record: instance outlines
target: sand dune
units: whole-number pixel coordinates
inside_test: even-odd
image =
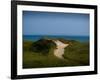
[[[68,46],[70,44],[65,44],[58,40],[57,40],[53,42],[57,43],[55,44],[57,45],[57,49],[54,50],[54,55],[59,58],[61,59],[65,59],[63,57],[64,52],[64,48]]]

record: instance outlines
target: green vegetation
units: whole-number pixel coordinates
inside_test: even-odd
[[[79,64],[88,65],[89,65],[89,43],[85,43],[75,42],[73,43],[67,47],[65,48],[65,52],[63,56],[65,57],[63,58],[69,59],[71,61],[75,61],[79,63]]]
[[[56,44],[51,40],[43,39],[41,39],[37,41],[33,43],[32,42],[31,49],[32,51],[37,53],[41,53],[45,55],[47,55],[51,49],[55,49],[56,48]]]
[[[24,41],[23,44],[23,68],[37,68],[52,67],[56,67],[71,66],[84,66],[89,65],[89,45],[88,41],[87,43],[77,42],[79,41],[70,40],[58,39],[64,43],[69,43],[69,46],[65,48],[65,52],[64,55],[63,55],[65,59],[63,60],[64,59],[60,59],[55,56],[54,56],[53,52],[54,54],[54,49],[56,48],[56,44],[54,43],[52,42],[54,41],[47,39],[49,40],[43,39],[41,39],[35,42],[29,41]]]

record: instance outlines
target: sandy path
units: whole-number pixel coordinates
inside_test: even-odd
[[[58,48],[54,50],[54,55],[59,58],[61,59],[65,59],[63,57],[64,52],[64,48],[68,46],[70,44],[65,44],[58,40],[57,41],[53,41],[56,43],[57,47]]]

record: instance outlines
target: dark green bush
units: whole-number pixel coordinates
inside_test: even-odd
[[[55,48],[56,46],[56,44],[51,40],[41,39],[35,42],[31,45],[31,50],[38,53],[48,54],[51,49],[51,48]]]

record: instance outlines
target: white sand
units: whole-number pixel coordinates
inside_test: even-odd
[[[57,40],[53,42],[57,43],[55,44],[57,45],[57,49],[54,50],[54,55],[59,58],[61,59],[65,59],[63,57],[64,52],[64,48],[68,46],[70,44],[65,44],[58,40]]]

